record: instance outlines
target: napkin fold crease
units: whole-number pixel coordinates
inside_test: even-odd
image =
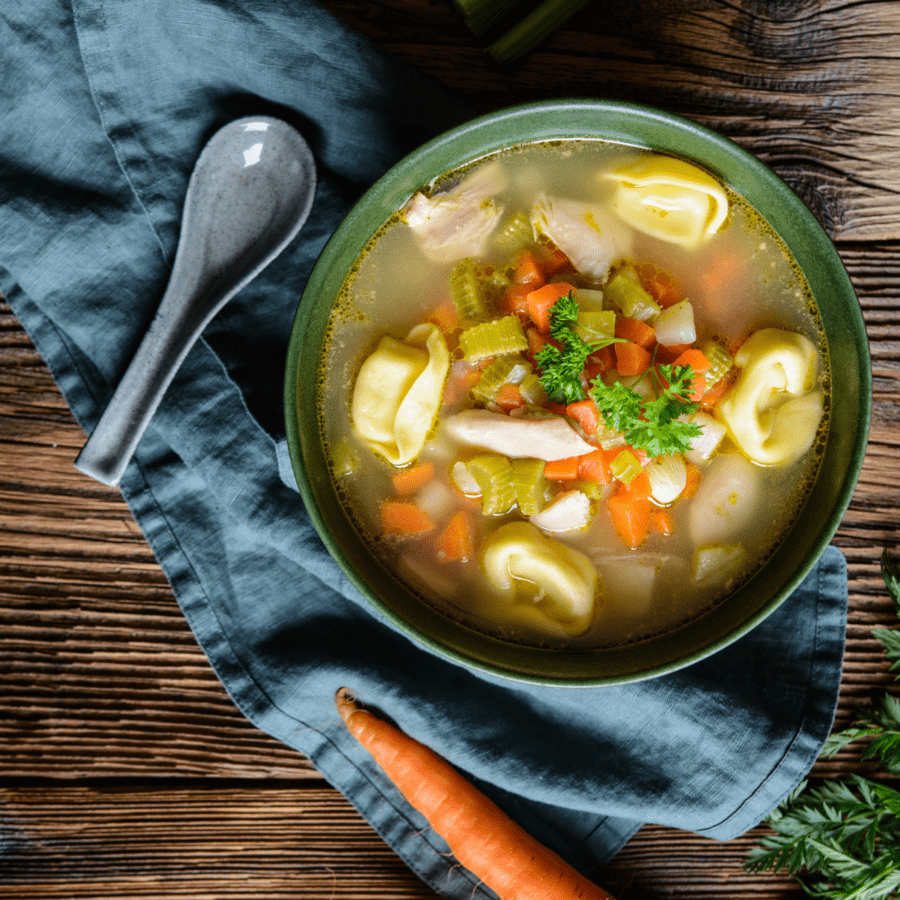
[[[284,359],[294,312],[315,257],[353,201],[388,167],[423,141],[471,116],[469,108],[360,37],[311,0],[181,0],[122,4],[96,0],[36,0],[0,12],[3,144],[0,148],[0,289],[34,342],[80,423],[92,429],[162,297],[175,250],[188,176],[205,141],[228,120],[251,114],[277,114],[298,127],[313,148],[320,180],[312,215],[297,240],[219,314],[189,355],[164,399],[120,488],[168,579],[197,640],[237,706],[259,728],[307,756],[331,784],[341,790],[417,874],[443,896],[465,900],[492,895],[446,856],[447,849],[347,733],[333,709],[333,692],[345,685],[463,770],[531,833],[586,872],[609,860],[642,824],[651,822],[727,840],[756,825],[805,777],[831,727],[840,680],[847,601],[846,563],[831,546],[791,599],[752,632],[712,657],[662,678],[607,688],[557,688],[520,684],[460,667],[413,643],[368,606],[328,555],[306,514],[287,459],[281,404]]]

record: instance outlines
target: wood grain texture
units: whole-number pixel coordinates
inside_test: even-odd
[[[165,579],[119,494],[82,477],[71,465],[85,438],[32,345],[7,307],[0,303],[0,898],[25,898],[342,898],[348,900],[434,897],[304,758],[252,727],[236,710],[194,640]],[[834,239],[857,290],[871,343],[874,395],[872,426],[862,477],[835,541],[848,558],[850,611],[837,725],[849,723],[856,705],[895,683],[871,630],[897,622],[877,566],[882,548],[900,546],[900,201],[897,192],[900,3],[787,0],[593,2],[517,66],[501,71],[491,64],[447,0],[325,0],[327,8],[387,50],[467,100],[478,113],[533,99],[598,96],[652,103],[718,129],[770,164],[802,195]],[[790,878],[744,873],[740,864],[765,827],[725,844],[648,825],[595,878],[624,900],[666,897],[783,898],[804,896]],[[860,769],[851,750],[813,768],[816,779]]]

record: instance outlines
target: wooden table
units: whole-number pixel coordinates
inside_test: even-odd
[[[0,307],[0,708],[0,898],[100,898],[424,898],[433,896],[302,757],[254,729],[234,708],[187,628],[170,589],[120,495],[85,478],[71,466],[84,438],[29,340],[6,306]],[[894,682],[871,629],[897,623],[878,571],[881,549],[897,547],[900,497],[900,170],[900,49],[900,3],[823,0],[639,0],[592,2],[515,69],[496,70],[447,0],[325,0],[334,14],[485,112],[525,100],[566,96],[604,97],[652,103],[718,129],[767,162],[801,194],[835,241],[859,294],[873,353],[874,413],[863,476],[835,541],[848,558],[850,577],[849,629],[838,724],[847,724],[857,703]],[[745,875],[740,864],[764,828],[723,844],[648,825],[595,878],[623,899],[663,897],[802,897],[790,878]],[[836,776],[856,768],[854,752],[815,767],[816,777]]]

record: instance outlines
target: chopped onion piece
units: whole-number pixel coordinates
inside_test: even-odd
[[[683,300],[663,310],[655,321],[654,326],[658,343],[664,346],[672,346],[684,344],[693,344],[697,338],[696,328],[693,307],[689,300]]]
[[[650,461],[645,468],[651,485],[651,497],[659,504],[664,506],[673,503],[685,489],[687,482],[687,468],[683,457],[679,454],[657,456]]]
[[[687,420],[700,427],[701,434],[691,439],[690,444],[690,449],[685,455],[686,459],[695,465],[709,460],[724,438],[727,432],[726,426],[713,417],[703,412],[699,412]]]
[[[591,522],[590,507],[590,499],[581,491],[576,489],[565,492],[556,497],[538,513],[530,517],[529,521],[543,531],[551,533],[561,533],[585,528]]]

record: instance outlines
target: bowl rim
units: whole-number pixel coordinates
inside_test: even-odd
[[[685,117],[647,105],[604,99],[564,98],[516,105],[476,117],[433,138],[399,161],[360,197],[329,238],[314,266],[300,300],[291,331],[285,371],[284,400],[287,442],[297,485],[316,530],[335,561],[368,603],[396,628],[433,653],[489,675],[527,683],[577,687],[616,684],[656,677],[690,665],[720,650],[756,627],[786,600],[809,573],[833,537],[852,498],[864,458],[871,415],[871,364],[864,322],[856,293],[833,243],[800,197],[767,165],[727,137]],[[846,468],[831,493],[831,511],[814,535],[803,535],[805,559],[766,601],[722,630],[719,617],[702,616],[663,636],[627,646],[631,649],[652,644],[665,651],[661,662],[616,666],[622,655],[613,650],[542,650],[496,640],[471,629],[447,624],[437,637],[430,620],[437,612],[422,617],[383,600],[354,566],[346,547],[334,534],[319,505],[317,492],[323,490],[322,478],[311,477],[307,462],[315,442],[304,436],[299,422],[301,409],[297,374],[304,356],[304,335],[324,330],[323,310],[311,300],[323,294],[323,285],[346,272],[373,234],[415,191],[452,169],[497,151],[525,143],[572,138],[608,140],[696,159],[696,153],[681,153],[658,138],[662,131],[678,138],[680,146],[703,147],[701,165],[750,202],[786,242],[813,289],[820,284],[842,298],[843,332],[850,336],[846,349],[858,398]],[[671,649],[671,643],[692,632],[692,649],[682,655]],[[446,642],[446,629],[463,628],[467,641]],[[799,248],[783,235],[784,229],[803,236]],[[775,554],[779,553],[803,516],[803,509]],[[528,135],[509,140],[510,127],[520,134],[524,126]],[[753,577],[735,593],[747,593],[757,576]],[[765,211],[751,198],[765,194]],[[395,579],[398,591],[406,589]]]

